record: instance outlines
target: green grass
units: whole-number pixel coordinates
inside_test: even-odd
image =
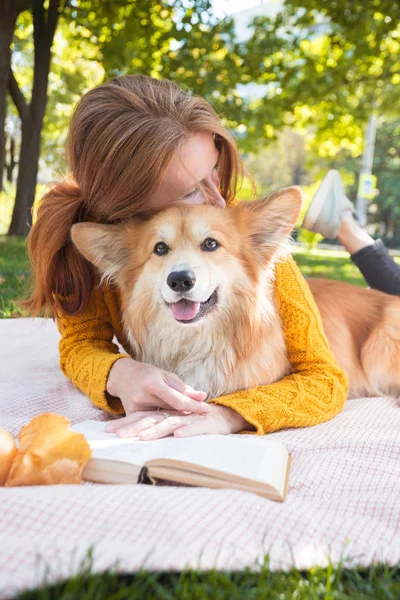
[[[21,312],[15,303],[15,300],[21,297],[27,282],[28,275],[30,271],[29,261],[27,255],[25,239],[17,237],[11,238],[4,236],[0,236],[0,318],[6,318],[20,315]]]
[[[323,600],[363,599],[368,600],[394,600],[400,598],[400,567],[389,567],[382,565],[372,566],[368,569],[343,569],[340,565],[336,567],[314,568],[306,572],[293,569],[288,572],[273,572],[269,569],[267,559],[258,573],[246,569],[240,572],[187,570],[180,572],[155,572],[141,571],[133,575],[124,576],[111,569],[105,573],[97,574],[90,574],[90,565],[75,577],[53,586],[45,586],[38,590],[24,592],[18,596],[18,600],[126,600],[130,599],[195,600],[207,599],[226,600],[274,600],[278,599]]]
[[[339,567],[316,568],[306,572],[295,570],[288,572],[270,572],[267,561],[258,574],[247,570],[240,572],[200,572],[192,570],[175,573],[163,573],[141,572],[128,576],[118,575],[114,569],[101,574],[92,574],[90,564],[77,576],[55,586],[47,586],[21,594],[18,600],[115,600],[136,599],[191,600],[212,598],[218,600],[298,599],[311,600],[340,600],[348,598],[370,600],[394,600],[400,598],[400,565],[391,569],[385,566],[373,566],[368,569],[343,569]],[[21,295],[29,269],[24,240],[17,238],[12,239],[0,236],[0,317],[17,316],[20,312],[13,301]],[[293,253],[304,275],[339,279],[358,285],[365,285],[363,278],[344,252],[315,249],[310,251],[301,247],[295,247]]]
[[[310,249],[296,246],[293,251],[293,255],[302,272],[305,276],[334,279],[348,282],[354,285],[362,286],[366,286],[365,280],[358,269],[350,259],[346,252],[340,250]]]

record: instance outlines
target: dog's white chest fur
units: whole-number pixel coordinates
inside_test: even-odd
[[[206,318],[204,322],[194,327],[177,324],[172,318],[166,319],[160,314],[147,324],[145,333],[141,332],[141,342],[139,346],[130,325],[129,315],[126,315],[125,328],[132,347],[132,352],[136,360],[151,364],[166,371],[174,373],[185,383],[197,390],[206,392],[208,399],[241,390],[275,382],[289,373],[290,369],[280,319],[272,302],[266,298],[258,325],[249,344],[247,332],[240,332],[241,322],[225,323]],[[238,354],[237,347],[242,337],[246,347]]]

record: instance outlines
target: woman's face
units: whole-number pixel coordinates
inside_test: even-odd
[[[215,146],[212,133],[201,132],[195,135],[176,152],[169,165],[163,180],[157,189],[149,198],[148,209],[160,209],[172,203],[193,204],[204,204],[206,199],[201,191],[197,186],[198,181],[202,183],[209,193],[209,202],[222,208],[226,206],[225,201],[219,191],[219,179],[216,169],[219,153]]]

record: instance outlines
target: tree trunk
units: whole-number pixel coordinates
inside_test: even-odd
[[[6,178],[9,183],[12,183],[14,170],[17,164],[16,157],[15,159],[16,152],[16,148],[15,139],[12,137],[10,137],[9,160],[5,165],[6,167]]]
[[[295,185],[298,186],[302,184],[303,169],[303,165],[299,163],[297,163],[292,170],[291,185]]]
[[[48,10],[44,9],[44,0],[33,0],[34,42],[35,51],[34,74],[31,103],[27,105],[13,76],[10,83],[10,90],[21,117],[21,147],[17,183],[17,191],[15,204],[10,227],[8,235],[19,235],[23,236],[28,234],[32,223],[32,214],[31,210],[34,202],[40,152],[41,133],[47,101],[47,90],[51,56],[51,48],[58,19],[59,0],[50,0]]]
[[[17,182],[17,193],[11,223],[9,230],[8,235],[15,235],[26,236],[29,232],[32,222],[32,216],[31,211],[34,201],[40,151],[40,143],[42,123],[42,119],[36,120],[29,118],[22,125],[22,135]]]
[[[11,50],[10,48],[13,36],[14,29],[17,16],[17,12],[12,3],[0,0],[0,193],[2,189],[5,160],[5,130],[6,108],[6,98],[9,82],[9,76],[11,56]]]

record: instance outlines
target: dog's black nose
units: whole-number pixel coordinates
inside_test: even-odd
[[[175,292],[182,292],[191,290],[194,286],[196,281],[196,277],[193,271],[189,270],[183,271],[176,271],[170,273],[167,279],[167,283],[170,288]]]

